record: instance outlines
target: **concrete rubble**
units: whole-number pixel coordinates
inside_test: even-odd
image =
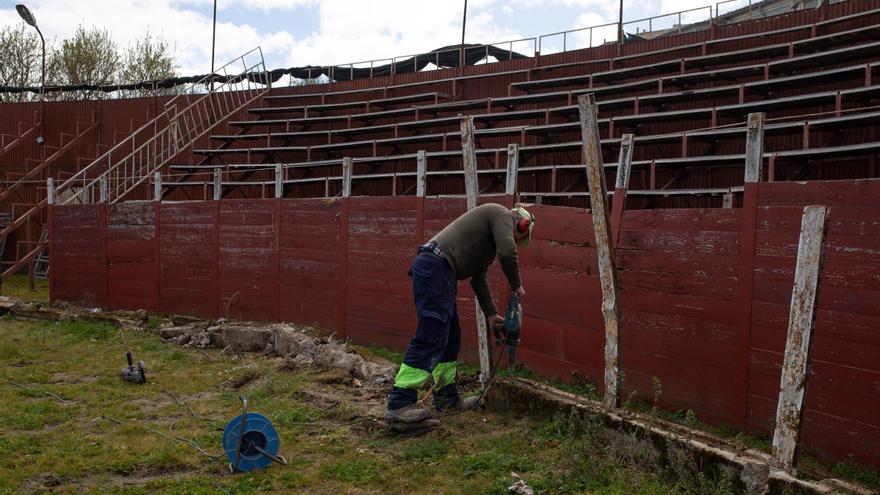
[[[168,322],[156,327],[150,325],[149,314],[145,311],[103,311],[99,308],[80,308],[65,302],[57,302],[51,306],[38,303],[26,303],[17,298],[0,296],[0,314],[11,313],[22,319],[41,321],[58,321],[66,319],[108,323],[122,328],[151,331],[167,342],[173,342],[186,348],[216,348],[235,353],[254,352],[285,358],[289,367],[315,366],[319,368],[340,370],[365,383],[376,386],[391,385],[396,371],[396,365],[381,359],[368,360],[345,342],[336,340],[331,337],[314,335],[302,327],[286,323],[264,324],[244,322],[230,322],[224,319],[208,320],[186,316],[172,316]]]
[[[377,385],[391,384],[397,367],[387,362],[375,362],[367,360],[344,342],[338,341],[330,337],[321,337],[312,335],[300,327],[289,324],[256,324],[244,322],[229,322],[223,319],[215,321],[190,321],[174,318],[170,322],[155,330],[162,339],[175,342],[185,347],[224,349],[228,352],[258,352],[267,355],[286,358],[289,365],[293,367],[313,366],[324,369],[337,369],[348,373],[357,379]]]

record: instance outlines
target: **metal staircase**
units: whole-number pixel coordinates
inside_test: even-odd
[[[265,94],[271,87],[260,48],[255,48],[220,68],[221,82],[212,82],[212,77],[208,76],[190,86],[185,93],[177,96],[167,103],[164,111],[57,188],[55,197],[57,204],[85,204],[105,201],[111,204],[125,199],[142,184],[217,125]],[[243,72],[230,74],[230,70],[243,67]]]
[[[50,267],[48,254],[44,248],[38,255],[35,260],[33,270],[35,277],[43,279],[48,277]],[[41,233],[39,241],[39,246],[46,246],[48,243],[48,224],[44,224]]]
[[[40,123],[38,117],[38,112],[34,112],[33,124],[29,127],[25,129],[26,123],[22,122],[18,122],[18,134],[13,135],[5,134],[0,134],[0,157],[2,157],[5,153],[14,148],[20,143],[32,135],[36,133],[40,126]]]
[[[165,104],[163,112],[56,187],[53,196],[54,204],[85,204],[99,202],[114,203],[130,197],[135,190],[217,125],[249,105],[269,91],[270,81],[261,49],[258,47],[240,56],[218,69],[215,73],[187,86],[185,90]],[[40,241],[0,274],[5,279],[25,266],[44,251],[48,238],[41,237]],[[46,210],[48,196],[16,218],[0,232],[0,238]]]

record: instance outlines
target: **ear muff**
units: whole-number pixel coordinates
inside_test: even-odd
[[[530,218],[521,218],[517,223],[516,227],[519,233],[526,233],[528,232],[532,222]]]

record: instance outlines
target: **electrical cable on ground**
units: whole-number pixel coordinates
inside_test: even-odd
[[[168,395],[179,405],[186,408],[193,417],[202,421],[209,425],[216,430],[223,431],[224,427],[217,425],[217,423],[210,419],[205,417],[198,414],[189,406],[183,402],[180,398],[170,391],[166,389],[163,389],[162,392]]]
[[[122,420],[108,416],[102,415],[90,421],[95,422],[99,420],[105,420],[124,425],[132,425],[139,426],[149,431],[162,436],[178,443],[185,444],[195,448],[198,452],[212,460],[220,459],[223,455],[214,455],[204,450],[196,441],[175,435],[167,433],[141,422],[129,421]]]
[[[5,382],[21,389],[41,393],[47,396],[53,397],[65,405],[69,405],[75,402],[55,394],[42,389],[35,388],[26,386],[13,381],[6,378],[0,378]]]

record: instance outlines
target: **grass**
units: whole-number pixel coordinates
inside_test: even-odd
[[[48,279],[35,279],[35,290],[30,290],[29,285],[29,280],[27,274],[16,274],[3,281],[2,289],[0,289],[0,295],[16,297],[26,302],[36,302],[49,303],[49,283]]]
[[[421,438],[394,437],[384,432],[334,427],[349,418],[353,408],[344,403],[328,411],[311,405],[300,393],[311,386],[343,388],[318,371],[276,372],[277,360],[248,355],[238,358],[210,350],[203,353],[163,343],[149,333],[120,330],[108,324],[79,322],[35,323],[0,317],[0,387],[8,399],[0,403],[0,492],[0,494],[47,491],[55,493],[331,493],[506,493],[514,470],[540,493],[654,494],[679,493],[721,494],[730,490],[726,473],[703,472],[687,452],[672,453],[673,462],[660,465],[638,437],[606,438],[595,425],[580,418],[560,417],[547,423],[486,413],[445,418],[443,427]],[[291,465],[232,476],[224,473],[226,459],[209,460],[190,447],[148,432],[146,425],[196,441],[209,453],[221,454],[220,427],[240,412],[239,393],[248,394],[252,409],[268,416],[281,434],[281,450]],[[770,440],[701,422],[692,412],[666,412],[645,401],[627,400],[623,407],[713,433],[751,448],[770,451]],[[798,460],[804,470],[845,478],[880,489],[880,474],[850,461],[827,466],[804,454]],[[29,291],[27,276],[13,276],[3,285],[3,293],[32,301],[48,302],[47,284],[42,280],[37,291]],[[119,378],[126,349],[147,363],[148,385],[128,385]],[[551,381],[557,388],[592,399],[601,399],[594,384],[576,377],[571,382]],[[360,347],[359,351],[400,363],[403,354],[378,347]],[[164,391],[182,398],[201,419],[191,415]],[[520,365],[512,374],[538,380],[542,379]],[[229,387],[229,383],[249,381],[240,391]],[[119,425],[99,417],[110,416],[130,423]],[[655,383],[655,404],[660,398],[663,384]],[[461,373],[476,375],[475,367],[461,366]],[[162,320],[151,315],[148,326],[156,328]],[[28,389],[15,388],[8,380],[25,385]],[[65,404],[47,393],[69,400]]]
[[[551,424],[490,413],[464,414],[443,419],[443,427],[421,438],[394,436],[381,429],[336,426],[349,418],[354,406],[344,404],[325,410],[309,403],[306,390],[336,391],[356,395],[358,391],[318,370],[276,371],[281,361],[254,355],[235,357],[208,350],[204,353],[162,343],[150,333],[117,329],[109,325],[75,322],[35,323],[6,318],[0,320],[0,386],[6,399],[0,406],[0,478],[0,493],[52,492],[57,493],[326,493],[501,494],[514,481],[509,472],[514,471],[543,493],[688,493],[671,471],[658,468],[645,469],[616,456],[586,432],[576,432],[562,419]],[[262,471],[233,475],[225,474],[226,458],[210,459],[189,446],[147,431],[148,426],[196,442],[210,454],[222,453],[220,426],[240,413],[240,393],[249,395],[251,410],[267,415],[279,431],[282,451],[291,464],[286,467],[274,465]],[[149,383],[142,385],[124,383],[119,376],[127,349],[146,364]],[[194,417],[164,391],[180,397],[200,418]],[[238,391],[228,384],[252,379]],[[125,422],[121,425],[101,417],[111,417]]]

